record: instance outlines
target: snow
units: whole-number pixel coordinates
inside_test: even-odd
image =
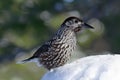
[[[63,66],[52,70],[47,72],[42,78],[41,80],[120,80],[120,55],[112,55],[108,54],[110,55],[101,55],[91,56],[79,59],[71,63],[67,64]]]

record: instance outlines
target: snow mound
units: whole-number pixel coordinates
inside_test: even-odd
[[[80,59],[73,62],[69,64],[67,64],[61,67],[57,68],[52,71],[48,71],[42,78],[42,80],[120,80],[120,55],[97,55],[95,56],[91,56],[83,58]]]

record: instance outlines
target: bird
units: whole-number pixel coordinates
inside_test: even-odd
[[[42,44],[31,57],[21,61],[20,63],[31,62],[38,62],[36,63],[40,66],[42,66],[48,70],[50,70],[64,65],[70,60],[71,56],[75,50],[76,48],[77,43],[77,39],[76,34],[81,31],[82,31],[83,28],[88,29],[86,28],[90,29],[94,29],[95,28],[90,25],[86,23],[81,19],[77,17],[73,16],[69,16],[71,17],[66,18],[60,26],[60,27],[53,36],[52,38]]]

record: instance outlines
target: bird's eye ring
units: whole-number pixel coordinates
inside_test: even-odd
[[[68,29],[70,26],[67,26]]]
[[[75,20],[75,23],[78,23],[78,20]]]

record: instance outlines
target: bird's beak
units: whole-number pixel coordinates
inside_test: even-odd
[[[89,28],[93,29],[95,28],[90,25],[86,23],[82,23],[82,26],[85,28]]]

